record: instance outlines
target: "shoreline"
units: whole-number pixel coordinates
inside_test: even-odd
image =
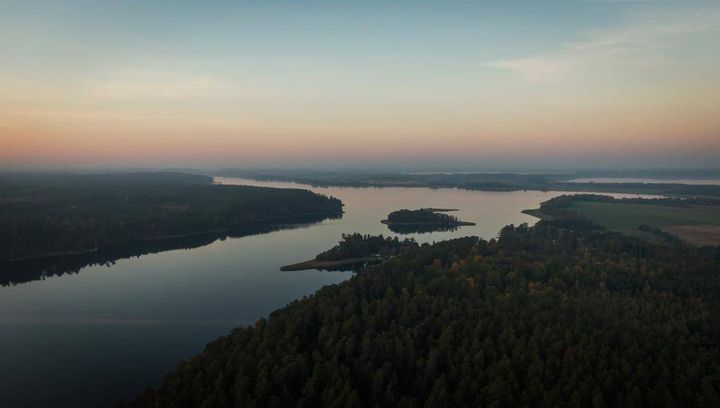
[[[65,251],[46,253],[37,255],[22,257],[12,258],[0,261],[0,262],[5,263],[12,263],[49,258],[62,257],[66,257],[80,255],[85,255],[98,252],[101,250],[98,248],[91,248],[93,249],[81,250],[69,251]]]
[[[414,180],[405,182],[391,181],[368,182],[364,181],[350,181],[344,182],[338,181],[294,179],[270,177],[254,177],[249,175],[241,176],[216,176],[228,178],[243,178],[260,182],[270,182],[295,183],[300,185],[315,188],[411,188],[452,189],[472,191],[495,192],[517,192],[522,191],[582,193],[647,195],[674,197],[688,197],[712,199],[720,199],[720,186],[713,184],[654,183],[612,183],[590,182],[569,182],[561,180],[554,180],[541,184],[529,185],[491,185],[442,183],[432,184]]]
[[[555,218],[545,213],[539,208],[535,209],[525,209],[521,211],[521,213],[532,216],[541,220],[545,221],[549,221],[554,219]]]
[[[229,231],[226,227],[222,229],[217,229],[186,233],[180,234],[174,234],[168,235],[143,238],[134,242],[141,242],[156,241],[169,240],[179,238],[183,238],[195,236],[199,235],[212,234],[216,233],[219,234],[226,233]],[[132,243],[131,241],[127,244]]]
[[[382,258],[374,257],[359,257],[357,258],[348,258],[337,260],[320,260],[314,259],[283,266],[279,269],[282,271],[297,271],[315,269],[328,269],[359,264],[369,262],[377,262],[382,260]]]
[[[255,222],[241,225],[231,228],[222,228],[177,234],[147,237],[125,242],[121,242],[102,247],[98,247],[84,250],[62,251],[5,259],[0,259],[0,264],[4,263],[9,264],[37,260],[57,258],[70,258],[76,256],[87,255],[115,248],[133,244],[166,241],[170,241],[174,239],[187,238],[204,235],[215,234],[221,235],[231,233],[234,228],[242,228],[256,226],[276,225],[272,222],[290,218],[320,215],[342,215],[342,212],[309,212],[291,215],[286,215],[262,219]]]
[[[478,225],[475,223],[462,221],[449,223],[445,222],[391,222],[386,219],[379,222],[389,226],[433,226],[450,227],[465,226],[469,226]]]

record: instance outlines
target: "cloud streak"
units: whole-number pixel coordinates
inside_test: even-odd
[[[705,13],[687,16],[679,16],[665,17],[656,22],[645,22],[588,31],[587,38],[583,41],[569,44],[567,48],[578,51],[600,50],[621,51],[627,51],[645,48],[653,48],[662,47],[693,34],[716,31],[720,31],[720,11],[712,11]]]
[[[586,31],[582,40],[564,44],[556,51],[545,54],[516,58],[480,62],[480,67],[505,70],[533,80],[556,78],[578,71],[590,69],[603,63],[639,61],[651,51],[670,47],[690,41],[693,35],[720,32],[720,9],[691,15],[663,16],[653,21],[630,22],[624,25]]]
[[[539,79],[557,76],[569,72],[572,68],[572,63],[566,60],[560,58],[540,57],[528,57],[530,58],[510,59],[491,61],[479,64],[483,67],[506,70],[518,73],[530,79]]]

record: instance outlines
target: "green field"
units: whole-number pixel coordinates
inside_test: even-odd
[[[700,206],[678,207],[653,204],[617,203],[582,201],[575,201],[570,208],[591,219],[596,223],[612,230],[640,237],[652,239],[652,235],[637,230],[639,226],[646,225],[654,228],[658,228],[671,233],[690,243],[698,245],[720,245],[720,208],[716,207]]]
[[[590,218],[595,222],[609,229],[619,231],[634,231],[639,226],[644,224],[652,227],[665,228],[680,225],[720,225],[720,209],[713,207],[683,207],[665,206],[653,204],[617,203],[579,201],[573,203],[571,208]]]

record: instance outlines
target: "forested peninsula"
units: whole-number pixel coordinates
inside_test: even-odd
[[[231,233],[248,227],[280,222],[291,222],[298,217],[314,215],[337,216],[342,213],[342,203],[337,199],[298,189],[281,189],[245,186],[213,185],[211,177],[190,174],[149,172],[145,173],[78,174],[8,174],[0,176],[0,262],[12,262],[43,257],[86,254],[131,243],[173,239],[208,233]]]
[[[376,263],[418,246],[415,240],[406,238],[402,240],[397,237],[364,235],[359,233],[343,234],[340,242],[332,248],[317,255],[314,259],[281,267],[282,271],[291,271],[311,269],[328,270],[347,270],[370,263]]]
[[[203,352],[183,362],[155,389],[149,389],[136,399],[119,403],[119,407],[435,407],[446,406],[631,407],[686,406],[720,406],[720,249],[653,242],[611,232],[590,223],[570,224],[541,221],[535,226],[505,226],[496,239],[463,238],[420,246],[357,274],[344,283],[324,287],[313,296],[295,301],[249,327],[235,329],[231,334],[211,342]]]

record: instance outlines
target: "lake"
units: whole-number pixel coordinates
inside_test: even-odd
[[[238,326],[250,324],[292,300],[311,294],[324,285],[339,283],[351,277],[352,273],[312,271],[281,272],[279,268],[284,265],[313,258],[316,254],[333,246],[344,232],[394,235],[380,221],[391,211],[402,208],[439,207],[459,208],[458,218],[478,224],[453,231],[409,235],[423,243],[470,235],[492,238],[505,224],[534,223],[535,219],[519,212],[563,193],[530,191],[508,192],[487,192],[450,189],[406,188],[313,188],[292,183],[278,183],[217,177],[219,183],[305,188],[339,198],[345,203],[345,216],[302,228],[287,229],[239,238],[228,238],[190,249],[173,250],[120,260],[109,266],[87,266],[77,272],[0,288],[0,407],[93,407],[112,406],[118,399],[138,395],[146,384],[155,384],[181,360],[201,351],[206,343]]]

